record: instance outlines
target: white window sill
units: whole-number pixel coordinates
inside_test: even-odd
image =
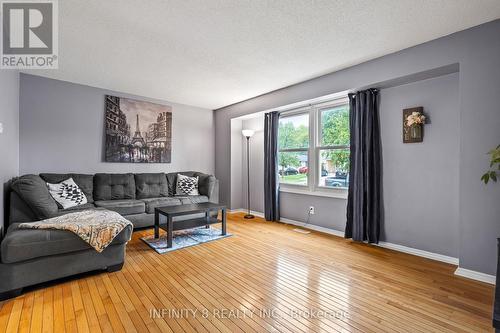
[[[305,195],[322,197],[326,197],[342,199],[347,199],[348,194],[348,190],[347,189],[325,190],[311,191],[307,189],[293,188],[284,187],[280,187],[280,192],[298,194]]]

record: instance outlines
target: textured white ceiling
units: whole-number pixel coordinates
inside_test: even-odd
[[[253,0],[65,0],[59,2],[60,70],[28,71],[33,74],[160,99],[214,109],[353,65],[495,19],[500,17],[500,0],[332,0],[328,1],[282,0],[269,1]]]

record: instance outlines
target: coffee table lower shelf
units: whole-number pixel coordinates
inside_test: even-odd
[[[164,207],[155,209],[155,216],[154,235],[155,239],[159,238],[159,229],[161,228],[167,232],[167,248],[172,248],[173,231],[188,229],[205,226],[207,228],[213,224],[221,223],[221,235],[226,235],[226,211],[225,206],[216,204],[205,203],[203,204],[198,204],[186,206],[179,208],[173,208]],[[178,216],[187,215],[188,213],[195,214],[193,213],[205,212],[205,217],[192,218],[178,221],[173,221],[173,217]],[[220,221],[217,217],[211,217],[209,213],[220,210],[222,218]],[[166,223],[160,223],[160,215],[166,216]]]

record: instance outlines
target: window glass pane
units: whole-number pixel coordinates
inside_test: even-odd
[[[308,155],[307,151],[302,151],[298,152],[279,152],[278,156],[279,160],[279,170],[280,182],[282,183],[300,185],[307,185],[308,165]]]
[[[309,148],[309,114],[301,114],[299,115],[284,117],[280,118],[279,123],[279,138],[278,136],[279,149],[304,148]]]
[[[321,139],[320,146],[349,145],[350,140],[349,133],[349,105],[342,105],[331,108],[323,109],[320,114],[321,123],[320,130]]]
[[[328,150],[324,150],[320,150],[319,160],[320,169],[319,186],[343,188],[348,187],[349,165],[349,161],[350,149],[332,149]]]

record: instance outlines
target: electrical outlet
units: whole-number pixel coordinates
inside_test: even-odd
[[[0,123],[0,134],[3,133],[3,123]]]
[[[315,214],[315,210],[314,206],[310,206],[309,209],[309,214],[314,215]]]

